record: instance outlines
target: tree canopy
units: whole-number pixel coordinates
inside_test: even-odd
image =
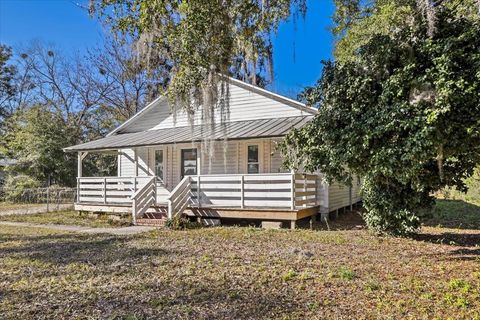
[[[461,190],[465,189],[464,179],[472,175],[475,167],[480,161],[480,21],[474,2],[455,1],[435,7],[435,25],[430,24],[429,19],[415,1],[377,1],[372,7],[362,8],[359,2],[354,2],[354,18],[344,20],[342,35],[336,47],[337,62],[325,62],[323,74],[316,86],[305,90],[303,97],[307,102],[319,108],[319,113],[312,124],[289,135],[283,147],[285,151],[294,150],[299,153],[285,162],[292,167],[302,165],[311,170],[319,169],[326,174],[328,179],[337,179],[348,182],[354,174],[363,178],[363,197],[366,210],[365,219],[370,228],[381,233],[407,234],[415,231],[419,226],[422,209],[432,204],[432,192],[447,186],[454,186]]]
[[[258,0],[252,1],[236,0],[154,1],[132,0],[104,0],[99,2],[91,1],[91,11],[97,13],[112,25],[114,31],[120,31],[136,40],[141,59],[145,59],[153,70],[160,66],[169,65],[170,80],[167,93],[173,103],[181,108],[195,113],[197,106],[203,105],[206,112],[217,106],[224,107],[228,104],[228,93],[224,86],[217,85],[225,79],[221,75],[235,74],[240,79],[255,84],[260,84],[258,71],[260,67],[266,69],[267,73],[272,74],[272,55],[273,49],[270,37],[276,30],[280,22],[293,15],[306,14],[306,0],[272,0],[268,1]]]

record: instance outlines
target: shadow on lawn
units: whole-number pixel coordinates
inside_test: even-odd
[[[27,238],[20,236],[0,235],[0,242],[22,240],[29,240],[26,244],[1,249],[0,256],[14,256],[22,258],[37,259],[49,263],[63,265],[78,262],[86,262],[94,264],[109,264],[124,260],[133,261],[147,256],[156,255],[158,256],[172,254],[173,252],[157,248],[134,248],[127,245],[129,238],[124,238],[105,235],[78,235],[61,234],[57,235],[33,236]]]
[[[431,216],[424,220],[422,225],[428,226],[444,228],[469,229],[473,229],[480,230],[480,206],[478,205],[461,200],[449,200],[437,199],[434,207],[431,212]]]
[[[438,244],[443,244],[455,246],[468,247],[476,247],[480,246],[480,233],[466,233],[466,231],[461,231],[458,233],[452,232],[430,233],[421,233],[413,236],[413,239],[420,241],[428,242]],[[478,249],[477,254],[480,252]],[[473,250],[469,250],[470,252]]]

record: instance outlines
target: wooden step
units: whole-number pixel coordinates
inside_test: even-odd
[[[156,212],[148,212],[144,213],[142,217],[136,219],[136,225],[151,226],[159,227],[163,227],[167,218],[167,212],[163,210],[159,210]]]
[[[159,227],[163,227],[165,224],[166,219],[150,219],[138,218],[140,219],[136,219],[136,225],[143,226],[150,226]]]

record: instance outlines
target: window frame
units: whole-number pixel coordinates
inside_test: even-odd
[[[245,149],[246,155],[245,159],[246,163],[245,170],[247,174],[257,174],[262,173],[262,156],[261,158],[262,152],[261,143],[259,142],[247,142],[245,145]],[[257,161],[255,162],[250,162],[249,159],[249,147],[251,147],[252,146],[256,146],[258,154],[257,155]],[[258,166],[258,172],[256,173],[250,173],[249,170],[249,165],[251,164],[257,164]]]
[[[188,176],[193,176],[198,174],[199,167],[198,154],[198,148],[196,147],[194,148],[181,148],[180,151],[180,179],[182,179],[185,177],[184,172],[185,171],[184,164],[184,151],[190,151],[195,150],[195,173]]]

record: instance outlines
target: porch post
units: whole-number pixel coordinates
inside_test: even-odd
[[[77,176],[78,178],[82,177],[82,164],[83,156],[83,152],[78,152],[77,165]]]
[[[137,148],[134,148],[134,155],[135,171],[135,177],[139,176],[138,175],[138,157]]]
[[[78,152],[77,159],[77,203],[80,203],[80,179],[82,176],[82,166],[83,152]]]

